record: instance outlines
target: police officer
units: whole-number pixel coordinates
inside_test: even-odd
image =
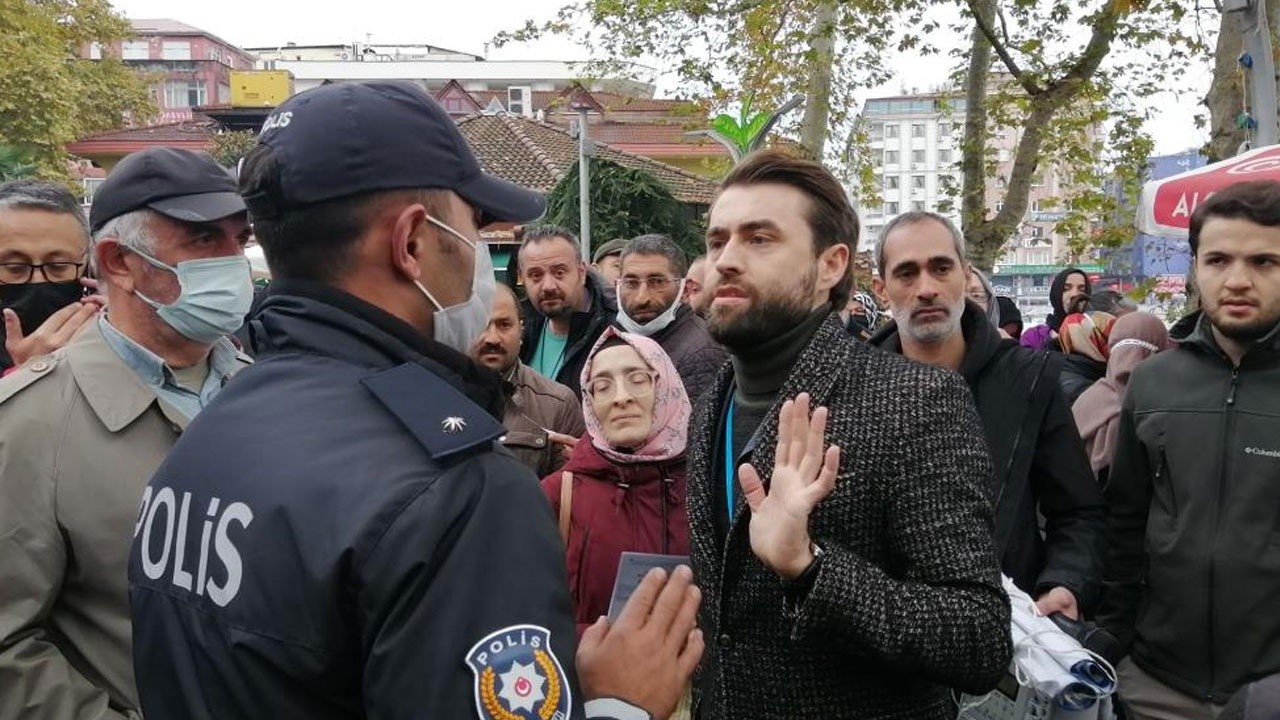
[[[704,647],[694,623],[699,596],[687,569],[647,576],[617,623],[599,622],[583,636],[574,674],[574,633],[563,554],[551,513],[533,476],[500,446],[502,398],[498,377],[462,354],[487,323],[495,275],[478,227],[492,220],[529,221],[545,210],[541,197],[483,173],[451,118],[415,84],[383,83],[327,85],[290,98],[269,117],[241,172],[241,187],[274,276],[271,291],[249,328],[260,362],[240,376],[177,445],[144,494],[129,568],[138,684],[145,715],[160,718],[478,718],[493,720],[605,717],[624,719],[668,716]]]

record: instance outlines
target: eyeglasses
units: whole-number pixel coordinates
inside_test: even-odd
[[[0,284],[25,284],[31,282],[37,269],[46,282],[56,283],[72,281],[80,277],[81,270],[88,263],[80,262],[54,262],[41,264],[23,263],[0,263]]]
[[[637,398],[647,397],[653,394],[657,376],[657,372],[649,370],[635,370],[625,374],[619,383],[617,378],[610,376],[600,376],[590,379],[587,386],[587,393],[594,399],[611,399],[619,386],[623,387],[630,396]]]
[[[672,278],[663,276],[655,276],[646,278],[622,278],[618,280],[619,287],[630,292],[636,292],[643,284],[649,291],[660,292],[664,292],[674,284],[676,280]]]

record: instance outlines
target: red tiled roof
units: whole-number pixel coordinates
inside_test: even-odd
[[[600,91],[587,93],[607,111],[671,113],[680,112],[690,112],[696,108],[694,101],[674,99],[633,97],[620,94]],[[551,109],[567,110],[572,94],[572,88],[567,90],[551,91],[532,91],[532,107],[534,111]],[[497,99],[505,108],[508,100],[508,91],[504,90],[479,90],[467,91],[476,101],[481,108],[487,107],[492,100]]]
[[[486,171],[538,191],[548,192],[564,177],[577,161],[578,147],[576,141],[562,128],[512,115],[473,115],[459,121],[459,126]],[[596,157],[627,167],[647,170],[666,183],[674,196],[683,203],[710,204],[717,185],[709,179],[652,159],[619,150],[602,143],[596,143]]]
[[[156,144],[162,144],[168,142],[206,142],[217,133],[219,125],[211,119],[199,118],[189,121],[150,126],[119,129],[87,136],[76,141],[73,145],[91,142],[146,142]]]

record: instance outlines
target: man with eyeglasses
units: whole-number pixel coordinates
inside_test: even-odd
[[[651,338],[671,357],[691,402],[695,402],[713,383],[720,368],[727,359],[727,352],[711,339],[705,320],[692,310],[687,301],[690,290],[684,253],[668,235],[650,234],[637,237],[628,242],[622,251],[621,274],[617,287],[618,309],[616,324],[624,330]]]
[[[3,310],[4,342],[0,347],[0,374],[7,374],[31,358],[49,353],[63,346],[96,314],[99,304],[97,296],[85,297],[86,286],[82,281],[87,263],[89,236],[88,225],[78,201],[65,187],[54,182],[35,180],[16,180],[0,185],[0,306]]]
[[[110,308],[85,323],[63,348],[32,358],[0,385],[0,720],[132,718],[140,710],[131,656],[132,641],[126,577],[128,550],[144,487],[184,429],[248,361],[223,336],[239,327],[253,294],[248,264],[241,251],[248,234],[245,207],[230,176],[208,155],[158,147],[125,157],[97,191],[89,225],[94,235],[91,258]],[[14,277],[42,273],[51,283],[76,281],[83,252],[28,259],[36,268],[4,269]]]

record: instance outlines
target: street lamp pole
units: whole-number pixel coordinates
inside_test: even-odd
[[[589,200],[590,184],[588,154],[587,116],[589,107],[584,103],[577,107],[579,118],[579,173],[580,185],[579,189],[580,201],[580,241],[583,263],[589,262],[591,253],[590,205]]]

